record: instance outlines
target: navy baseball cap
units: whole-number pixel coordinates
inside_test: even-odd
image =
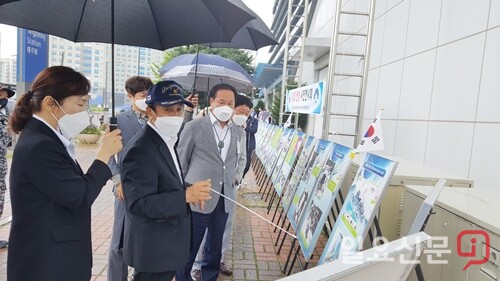
[[[15,95],[15,90],[14,92],[11,88],[5,87],[4,88],[1,84],[0,87],[0,91],[2,91],[2,90],[7,92],[9,98]]]
[[[167,80],[165,81],[161,81],[152,86],[148,91],[146,99],[146,105],[154,105],[171,106],[177,104],[182,103],[190,107],[194,107],[192,103],[186,100],[183,95],[184,91],[181,85],[171,80]]]

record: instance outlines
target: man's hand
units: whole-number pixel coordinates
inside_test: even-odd
[[[116,187],[115,192],[116,190],[116,196],[119,200],[123,201],[124,200],[124,196],[123,192],[122,185],[120,182]]]
[[[210,193],[211,183],[211,179],[206,179],[208,180],[196,182],[191,186],[187,188],[186,193],[186,201],[187,203],[191,203],[195,205],[199,205],[200,209],[203,209],[204,205],[204,202],[211,199]]]
[[[193,104],[194,108],[197,108],[198,106],[199,101],[198,94],[191,94],[185,99]],[[193,110],[193,108],[186,106],[185,106],[188,111],[192,112]]]

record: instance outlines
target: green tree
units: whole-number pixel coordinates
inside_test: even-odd
[[[209,48],[205,46],[201,45],[190,45],[186,46],[182,46],[173,48],[165,51],[162,61],[152,64],[151,69],[154,75],[156,81],[154,82],[161,80],[160,71],[161,67],[167,63],[173,58],[180,55],[187,54],[196,54],[199,47],[199,53],[212,54],[218,55],[232,60],[239,64],[250,74],[254,74],[254,68],[252,65],[253,56],[249,53],[251,52],[241,49],[225,48]]]
[[[265,104],[263,100],[258,100],[257,104],[255,105],[254,110],[256,113],[257,116],[260,112],[261,108],[265,107]]]

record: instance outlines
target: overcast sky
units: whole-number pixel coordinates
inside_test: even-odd
[[[16,54],[17,44],[17,32],[15,27],[0,24],[1,44],[0,57],[4,58]],[[272,22],[272,8],[274,1],[272,0],[243,0],[247,6],[257,13],[263,20],[269,27]],[[265,47],[258,51],[253,53],[257,58],[257,62],[267,62],[269,56],[268,51],[269,47]]]

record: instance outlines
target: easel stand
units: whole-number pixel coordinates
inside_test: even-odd
[[[295,250],[295,246],[297,243],[297,238],[292,238],[290,251],[289,251],[285,265],[283,271],[287,276],[291,274],[293,268],[297,259],[299,262],[299,267],[301,270],[305,270],[308,268],[310,260],[314,259],[312,254],[310,259],[303,265],[298,257],[300,253],[300,248],[299,244]],[[373,225],[376,231],[376,237],[382,237],[382,234],[378,218],[375,216],[373,221]],[[374,237],[370,228],[368,232],[372,246],[377,246],[373,244],[374,240]],[[295,252],[292,260],[289,266],[290,259],[293,252]],[[286,236],[285,235],[282,241],[282,244],[279,249],[280,251],[283,244],[284,240]],[[287,230],[287,232],[291,224],[289,223]],[[423,279],[418,281],[424,281]],[[383,245],[383,240],[382,243]],[[278,252],[279,255],[279,250]],[[288,268],[288,273],[287,271]]]
[[[420,281],[425,281],[425,279],[422,268],[420,263],[415,266],[415,271],[417,276],[417,280]],[[431,208],[420,230],[420,231],[424,231],[424,230],[431,215],[435,214],[436,213],[432,212],[432,208]]]
[[[300,249],[300,246],[297,246],[297,248],[295,251],[294,257],[287,272],[286,273],[289,261],[297,240],[296,238],[293,238],[292,245],[285,264],[284,268],[282,272],[284,273],[288,276],[290,275],[293,269],[293,267],[298,258]],[[299,258],[299,266],[300,270],[305,270],[307,269],[309,265],[309,261],[306,261],[304,265],[302,263]],[[310,259],[313,259],[314,255],[311,255]]]
[[[340,206],[339,205],[337,201],[337,197],[335,200],[335,204],[337,212],[338,213],[340,213],[340,207],[344,203],[344,198],[341,190],[339,190],[338,198],[341,202]],[[282,207],[277,223],[278,225],[280,220],[283,216],[283,220],[280,226],[282,228],[284,227],[286,220],[286,212]],[[286,238],[285,234],[282,239],[279,247],[277,253],[278,254],[280,253],[283,245]],[[282,231],[280,230],[277,237],[275,244],[275,246],[277,246],[279,242],[281,235]],[[333,216],[335,221],[336,217],[334,211],[332,207],[331,213]],[[330,231],[333,227],[334,221],[332,224],[328,219],[328,221],[330,225]],[[286,230],[289,231],[291,225],[289,222]],[[329,234],[329,233],[325,232],[325,233],[328,238]],[[275,233],[277,229],[278,228],[275,228]]]

